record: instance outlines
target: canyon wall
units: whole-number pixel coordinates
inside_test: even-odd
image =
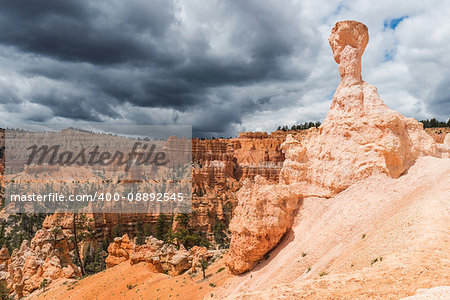
[[[210,140],[192,139],[192,187],[193,191],[191,225],[194,229],[206,233],[210,241],[214,241],[213,232],[214,226],[218,221],[228,224],[237,201],[236,193],[244,180],[253,181],[256,176],[261,176],[269,182],[277,182],[284,159],[281,146],[286,134],[282,133],[271,135],[264,133],[242,133],[239,138],[229,139],[214,139]],[[24,296],[39,288],[45,278],[49,284],[53,279],[65,277],[69,278],[79,276],[81,271],[71,263],[70,256],[74,249],[74,245],[68,241],[73,235],[73,213],[60,213],[49,215],[31,243],[26,243],[10,257],[7,249],[2,249],[0,275],[17,295]],[[81,257],[84,257],[89,248],[94,250],[106,237],[111,240],[113,229],[120,223],[122,233],[127,233],[132,239],[136,234],[138,220],[144,225],[155,225],[159,214],[130,214],[97,213],[86,215],[93,230],[93,238],[83,241],[80,246]],[[99,135],[82,132],[78,133],[67,129],[62,135],[78,134],[85,145],[99,143]],[[110,146],[113,151],[116,144],[124,148],[118,137],[113,137]],[[115,258],[114,246],[112,245],[108,265],[112,266]],[[168,142],[167,147],[178,148],[181,143],[172,139]],[[62,169],[56,166],[51,171],[65,173]],[[60,228],[61,232],[56,234],[52,233],[55,228]],[[4,158],[2,149],[1,155],[3,172]],[[4,144],[4,131],[1,140]],[[41,166],[32,166],[29,168],[38,168]]]
[[[257,133],[241,133],[239,138],[229,139],[214,139],[208,140],[192,139],[192,185],[193,197],[192,201],[193,211],[191,224],[194,229],[204,231],[210,240],[214,241],[212,232],[215,224],[220,221],[227,224],[231,218],[233,209],[236,204],[236,193],[245,179],[253,180],[258,174],[272,182],[277,182],[284,159],[284,155],[281,150],[281,144],[285,138],[285,134],[270,135],[264,132]],[[130,213],[115,214],[111,213],[99,213],[88,216],[93,219],[94,236],[97,241],[101,241],[106,237],[110,237],[115,226],[120,224],[123,233],[127,233],[133,238],[136,233],[136,225],[139,220],[143,225],[148,224],[154,225],[158,217],[157,213],[152,214]],[[106,149],[113,151],[119,150],[126,153],[135,141],[113,136],[106,136],[70,129],[57,133],[44,133],[42,139],[48,139],[51,144],[56,138],[67,141],[69,145],[74,142],[70,137],[74,137],[75,143],[81,143],[89,149],[98,144],[105,145]],[[37,165],[27,167],[22,173],[26,176],[31,176],[41,168],[43,172],[53,172],[53,177],[60,175],[62,177],[70,173],[66,167]],[[171,153],[175,153],[170,163],[177,160],[177,153],[186,153],[187,142],[183,139],[169,138],[165,146]],[[71,215],[63,214],[56,218],[52,217],[50,221],[55,226],[60,226],[65,229],[71,229]],[[101,181],[103,177],[110,179],[107,172],[101,177],[94,170],[92,174],[85,174],[89,178],[94,178]],[[25,149],[17,149],[15,155],[26,157]],[[30,139],[36,139],[36,137],[27,132],[17,132],[25,138],[30,134]],[[115,172],[120,167],[112,165],[107,167]],[[4,132],[2,131],[2,140],[4,143]],[[2,151],[1,158],[5,159]],[[14,144],[9,147],[14,148]]]
[[[240,138],[206,140],[194,139],[192,146],[193,170],[193,214],[192,219],[194,227],[211,234],[216,221],[229,221],[232,215],[232,211],[237,202],[236,194],[245,179],[254,180],[255,176],[259,175],[273,182],[277,182],[284,159],[284,155],[281,150],[281,144],[284,139],[283,135],[274,137],[265,133],[241,133]]]
[[[213,229],[215,224],[220,221],[227,224],[231,220],[233,208],[237,205],[236,193],[245,179],[254,180],[255,176],[261,176],[271,182],[277,182],[284,159],[284,155],[281,150],[281,145],[285,138],[285,134],[269,135],[265,133],[241,133],[240,138],[228,139],[193,139],[192,144],[192,193],[193,191],[191,226],[195,229],[206,233],[208,238],[213,241]],[[143,225],[148,224],[155,225],[159,214],[132,214],[128,213],[118,214],[103,213],[103,214],[92,214],[97,241],[101,241],[105,237],[111,234],[114,227],[120,223],[122,232],[128,234],[132,238],[136,233],[136,225],[139,220]]]

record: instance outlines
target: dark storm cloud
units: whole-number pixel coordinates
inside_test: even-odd
[[[439,118],[444,121],[448,120],[450,117],[450,78],[447,77],[439,83],[431,95],[431,99],[427,104],[430,110]]]
[[[135,118],[127,121],[139,123],[137,116],[123,111],[123,104],[137,107],[171,109],[169,117],[175,122],[179,122],[179,113],[189,113],[196,133],[230,132],[234,125],[242,122],[242,116],[255,110],[270,109],[270,96],[232,96],[217,99],[217,89],[229,87],[244,88],[260,84],[265,85],[279,81],[304,79],[309,75],[308,66],[314,59],[317,46],[310,34],[298,27],[296,17],[288,8],[274,3],[255,1],[230,1],[211,8],[210,17],[205,26],[188,32],[178,14],[181,9],[175,2],[167,0],[149,1],[125,1],[121,3],[109,1],[70,1],[50,0],[32,1],[3,1],[0,5],[0,45],[23,55],[32,63],[15,65],[14,70],[26,78],[45,78],[51,81],[39,87],[24,100],[50,108],[54,116],[77,120],[95,121]],[[216,32],[211,29],[215,22],[223,22],[229,31],[222,50],[212,47]],[[293,70],[290,63],[292,57],[303,57],[307,60],[304,68]],[[2,101],[17,98],[13,92],[8,92]],[[152,121],[147,115],[146,122]]]
[[[164,47],[154,44],[152,38],[160,38],[164,35],[170,24],[174,20],[173,9],[170,1],[152,1],[152,8],[135,6],[132,1],[126,10],[120,10],[120,15],[108,12],[115,9],[114,4],[101,6],[102,1],[63,1],[51,0],[35,1],[17,0],[2,2],[0,13],[0,39],[3,44],[13,46],[25,51],[53,57],[64,60],[86,62],[96,64],[106,64],[145,60],[156,61],[160,64],[165,65],[173,63],[176,58],[166,53]],[[147,12],[147,18],[142,17]],[[136,11],[130,10],[134,7]]]
[[[105,106],[100,99],[94,99],[87,97],[82,97],[78,95],[73,95],[69,97],[58,95],[51,94],[37,95],[33,100],[37,103],[51,108],[54,114],[58,116],[75,120],[82,120],[96,122],[102,121],[97,112],[102,112],[103,115],[115,116],[118,117],[118,114],[109,106]]]
[[[200,136],[211,137],[229,137],[226,135],[231,135],[233,131],[233,124],[237,124],[242,121],[240,115],[236,113],[233,109],[220,109],[216,110],[211,110],[204,112],[207,113],[201,117],[193,126],[193,130],[196,134]]]
[[[0,104],[4,105],[12,103],[20,103],[21,101],[21,99],[15,94],[13,90],[11,90],[9,86],[5,84],[3,84],[0,80]]]

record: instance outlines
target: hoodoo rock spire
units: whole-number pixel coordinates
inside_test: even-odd
[[[277,185],[270,185],[261,178],[256,177],[254,183],[247,182],[238,193],[239,202],[230,225],[232,238],[226,264],[235,273],[241,273],[250,269],[269,251],[277,244],[285,232],[291,228],[296,209],[301,209],[302,198],[311,197],[332,197],[359,181],[375,175],[386,176],[396,178],[404,174],[416,161],[421,156],[449,157],[450,150],[448,145],[436,144],[432,137],[425,132],[421,123],[412,118],[407,118],[387,107],[379,96],[375,87],[362,80],[361,71],[361,58],[369,40],[368,29],[364,24],[354,21],[337,22],[332,30],[329,39],[334,59],[338,63],[341,80],[333,97],[332,103],[326,119],[318,129],[314,128],[309,129],[308,134],[299,140],[289,134],[282,146],[286,156]]]

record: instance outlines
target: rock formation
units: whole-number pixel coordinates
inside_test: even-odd
[[[0,279],[7,280],[5,279],[9,277],[8,268],[8,263],[10,259],[10,255],[8,250],[4,245],[0,251]]]
[[[242,188],[238,193],[239,205],[235,210],[235,214],[230,225],[230,230],[232,233],[232,238],[230,248],[227,257],[227,264],[232,271],[236,273],[241,273],[252,268],[264,255],[276,245],[287,230],[291,228],[294,214],[294,210],[298,208],[301,197],[285,186],[280,184],[275,190],[273,185],[268,185],[268,183],[264,178],[257,176],[253,185],[248,179]]]
[[[236,205],[237,201],[236,193],[246,178],[252,180],[259,175],[270,181],[277,182],[284,159],[284,155],[281,150],[281,144],[286,136],[274,136],[263,133],[241,133],[239,138],[206,140],[194,139],[192,145],[192,154],[194,165],[192,169],[193,183],[193,197],[192,201],[194,214],[192,220],[192,227],[207,233],[212,240],[212,230],[217,221],[231,220],[232,210]]]
[[[426,128],[425,131],[434,139],[436,143],[443,144],[446,137],[446,136],[450,136],[450,127],[440,127],[436,128]]]
[[[368,34],[367,27],[361,23],[353,21],[344,21],[336,24],[332,31],[329,40],[335,60],[339,65],[341,80],[335,94],[327,117],[316,133],[308,140],[303,140],[288,151],[297,153],[301,156],[286,160],[286,167],[282,170],[281,181],[288,184],[302,184],[303,193],[321,196],[330,197],[362,179],[375,174],[384,173],[396,178],[403,174],[415,161],[420,155],[439,155],[438,147],[434,141],[423,129],[422,124],[411,118],[407,118],[387,107],[380,98],[375,87],[368,84],[361,79],[361,56],[368,42]]]
[[[182,245],[179,250],[173,244],[167,244],[153,237],[147,237],[144,245],[137,245],[129,240],[128,235],[121,237],[115,238],[108,248],[109,255],[106,260],[107,266],[109,268],[113,267],[123,262],[128,261],[132,265],[142,262],[148,263],[151,267],[153,271],[161,273],[166,273],[172,276],[178,275],[188,270],[195,273],[199,267],[199,263],[201,259],[207,260],[214,255],[204,247],[195,246],[188,251]]]
[[[341,80],[333,98],[332,104],[326,119],[318,129],[312,128],[303,140],[296,140],[293,136],[288,136],[282,146],[286,157],[280,176],[278,185],[269,186],[258,184],[245,186],[239,193],[238,205],[230,225],[232,237],[227,264],[234,273],[241,273],[247,271],[269,251],[273,248],[292,223],[293,211],[300,206],[302,197],[316,196],[329,198],[344,190],[353,184],[372,175],[383,174],[396,178],[405,173],[414,163],[418,157],[428,155],[448,158],[448,149],[445,145],[438,145],[423,129],[422,124],[412,118],[407,118],[387,107],[379,97],[376,88],[363,81],[361,75],[361,58],[369,39],[367,26],[355,21],[343,21],[336,24],[331,33],[329,40],[335,60],[339,65]],[[265,225],[254,225],[261,223]]]
[[[0,265],[4,265],[2,264],[7,263],[10,258],[10,255],[8,249],[4,246],[3,246],[0,251]]]
[[[114,242],[109,245],[107,250],[109,254],[105,261],[107,269],[119,264],[120,263],[128,260],[133,252],[134,244],[131,243],[127,234],[123,236],[114,238]]]
[[[31,242],[24,240],[21,247],[13,252],[10,259],[6,260],[9,254],[5,247],[0,251],[2,263],[0,265],[1,270],[0,275],[1,279],[6,280],[7,286],[12,289],[17,297],[21,298],[40,288],[42,282],[45,278],[48,284],[57,279],[62,278],[72,278],[80,276],[80,269],[73,264],[70,256],[67,236],[63,233],[54,234],[46,229],[39,229]]]
[[[273,136],[263,132],[241,134],[239,138],[227,139],[214,139],[210,140],[192,139],[192,158],[194,163],[192,168],[193,192],[192,204],[194,213],[191,222],[193,228],[207,233],[208,238],[213,242],[213,228],[217,221],[228,223],[232,215],[232,210],[237,202],[236,194],[245,179],[253,180],[258,175],[276,183],[284,160],[284,155],[281,150],[281,143],[285,140],[285,135]],[[125,213],[119,215],[111,213],[98,213],[87,216],[93,220],[92,227],[95,233],[95,240],[102,241],[106,236],[110,237],[114,227],[120,222],[121,229],[131,237],[135,236],[136,232],[135,226],[138,220],[143,224],[155,224],[159,214]],[[59,226],[63,229],[72,230],[72,214],[56,214],[48,217],[44,223],[44,227]],[[87,146],[101,142],[103,138],[113,150],[118,144],[114,137],[110,140],[99,135],[82,132],[77,134]],[[170,138],[168,142],[170,147],[177,148],[181,144]],[[65,139],[72,132],[65,130],[61,138]],[[3,131],[0,131],[0,142],[5,141],[2,137]],[[4,166],[0,164],[0,170]]]

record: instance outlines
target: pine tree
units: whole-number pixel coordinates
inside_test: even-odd
[[[144,234],[143,232],[144,238],[146,237],[150,237],[148,236],[152,235],[151,225],[148,223],[147,222],[144,226]]]
[[[0,229],[0,240],[3,240],[1,246],[5,245],[11,253],[15,249],[19,248],[24,240],[28,240],[31,241],[37,231],[42,228],[42,224],[47,214],[30,214],[24,213],[22,214],[10,214],[6,220],[3,220],[1,224],[4,226],[4,233],[1,233],[1,226]],[[8,228],[8,231],[5,229]]]
[[[102,250],[107,251],[108,248],[110,243],[109,240],[108,236],[105,236],[105,237],[102,242]]]
[[[11,291],[7,288],[7,284],[5,280],[1,279],[3,280],[0,280],[0,299],[3,300],[12,300],[13,298],[10,294]]]
[[[114,238],[117,237],[121,237],[122,235],[122,230],[120,224],[117,224],[113,229],[112,234]]]
[[[93,238],[93,230],[90,226],[91,219],[88,219],[85,214],[77,213],[73,213],[72,225],[73,227],[73,238],[75,253],[76,260],[81,270],[82,277],[86,275],[83,259],[82,261],[79,250],[79,243]]]
[[[108,255],[106,251],[99,247],[94,251],[89,247],[88,248],[84,263],[87,275],[91,275],[97,273],[105,269],[106,269],[105,258],[106,260],[107,254]]]
[[[228,247],[228,238],[225,231],[226,230],[226,226],[222,221],[221,223],[220,221],[216,223],[213,230],[214,239],[217,244],[221,247],[223,248]]]
[[[45,292],[45,290],[48,285],[48,280],[45,278],[44,278],[40,285],[40,289],[43,289],[43,292]]]
[[[156,238],[160,240],[165,240],[165,235],[168,231],[168,223],[167,218],[164,214],[160,214],[157,219],[156,226]]]
[[[143,232],[143,226],[141,221],[139,219],[136,224],[136,242],[138,245],[142,245],[144,243]]]
[[[186,229],[186,230],[190,228],[190,224],[191,216],[187,213],[183,213],[176,216],[176,220],[181,228]]]
[[[121,237],[123,235],[122,232],[120,221],[120,216],[118,213],[117,218],[117,224],[113,229],[113,230],[112,234],[114,238],[117,237]]]
[[[208,261],[202,258],[199,262],[199,266],[201,267],[202,271],[203,278],[207,277],[206,276],[205,272],[208,266]]]

